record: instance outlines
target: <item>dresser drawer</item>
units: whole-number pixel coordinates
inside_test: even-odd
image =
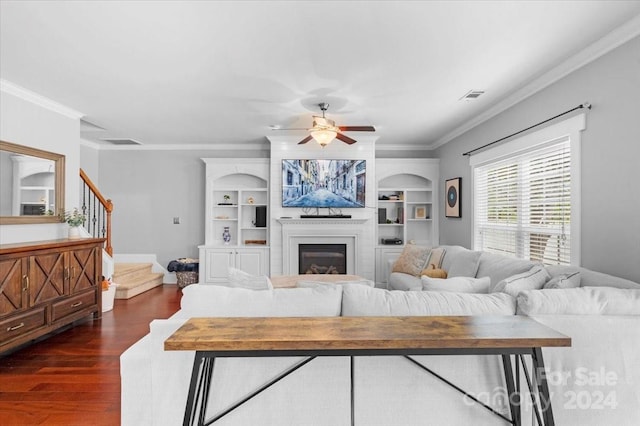
[[[45,307],[41,307],[0,321],[0,343],[3,343],[26,334],[31,331],[45,326],[46,322]]]
[[[84,310],[88,307],[96,304],[96,294],[94,289],[92,291],[66,298],[64,300],[57,302],[52,305],[52,321],[54,322],[76,312]]]

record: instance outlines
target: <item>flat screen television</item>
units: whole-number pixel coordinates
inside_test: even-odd
[[[294,159],[282,161],[282,207],[315,208],[365,208],[366,164],[366,160],[324,159]]]

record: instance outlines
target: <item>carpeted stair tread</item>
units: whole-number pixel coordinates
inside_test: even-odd
[[[117,284],[115,298],[118,299],[127,299],[135,296],[153,288],[163,284],[164,274],[152,272],[152,263],[116,263],[114,268],[113,281]]]

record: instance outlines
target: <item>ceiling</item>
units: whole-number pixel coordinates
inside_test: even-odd
[[[145,145],[208,146],[212,144],[241,147],[267,143],[265,136],[293,134],[289,131],[271,130],[270,126],[309,128],[319,102],[329,102],[328,116],[341,125],[375,125],[378,147],[433,148],[447,142],[482,117],[487,116],[530,94],[549,72],[570,58],[640,15],[640,1],[418,1],[398,2],[376,1],[246,1],[240,2],[194,1],[173,2],[165,1],[1,1],[0,6],[0,78],[84,114],[84,120],[100,128],[83,126],[82,138],[98,143],[103,138],[131,138]],[[459,100],[472,89],[486,93],[473,101]]]

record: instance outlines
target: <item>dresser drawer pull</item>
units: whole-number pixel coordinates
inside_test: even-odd
[[[79,306],[82,305],[83,302],[81,301],[80,301],[73,303],[71,306],[71,308],[74,308]]]
[[[20,324],[10,327],[7,328],[7,331],[14,331],[23,327],[24,327],[25,324],[24,323],[20,323]]]

